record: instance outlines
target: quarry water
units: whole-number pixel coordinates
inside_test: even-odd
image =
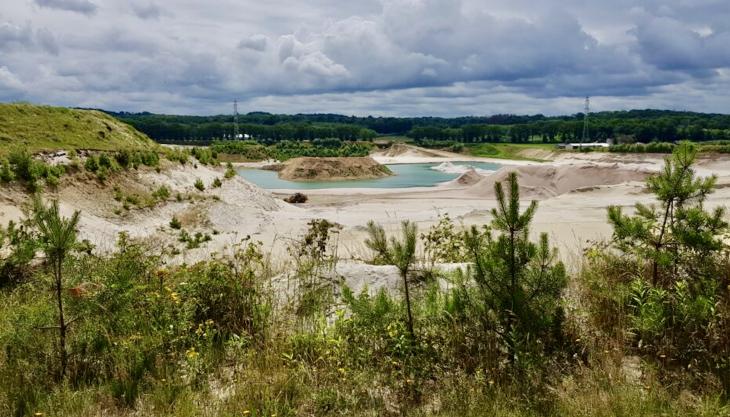
[[[266,170],[242,168],[238,170],[238,174],[247,180],[265,189],[321,189],[344,188],[394,188],[431,187],[455,179],[462,173],[471,167],[482,173],[494,172],[500,168],[499,164],[483,162],[452,162],[447,163],[390,164],[386,165],[395,175],[383,178],[359,180],[333,181],[319,181],[297,182],[280,179],[277,172]]]

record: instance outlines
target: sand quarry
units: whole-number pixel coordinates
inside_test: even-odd
[[[223,178],[223,168],[165,163],[162,170],[142,169],[117,176],[103,185],[80,174],[64,178],[58,191],[46,195],[60,200],[63,212],[82,211],[81,235],[102,250],[112,250],[119,232],[151,242],[156,250],[177,248],[179,253],[170,258],[170,263],[191,262],[230,252],[236,243],[247,238],[261,241],[274,259],[285,260],[287,246],[307,229],[306,223],[313,219],[322,218],[341,224],[343,228],[338,239],[340,257],[352,263],[369,256],[363,244],[364,226],[371,219],[394,231],[404,219],[416,221],[421,231],[428,229],[442,213],[448,213],[459,225],[487,224],[491,217],[489,210],[495,207],[494,182],[503,180],[509,172],[516,171],[520,177],[523,200],[539,200],[539,207],[531,233],[547,232],[560,250],[562,258],[570,263],[590,241],[610,238],[611,231],[606,219],[606,206],[613,205],[631,207],[637,202],[651,203],[653,197],[645,192],[643,182],[647,176],[661,170],[664,155],[621,155],[601,153],[562,153],[549,155],[551,162],[508,161],[466,157],[450,153],[403,146],[371,155],[379,163],[412,163],[462,161],[485,161],[503,164],[503,168],[489,176],[469,171],[456,180],[430,188],[398,189],[330,189],[308,190],[309,203],[294,206],[281,200],[295,191],[278,190],[274,193],[259,188],[239,177],[224,181],[221,188],[208,187],[216,177]],[[709,207],[730,203],[730,156],[701,157],[697,167],[698,175],[718,175],[718,189],[709,199]],[[168,186],[172,194],[169,199],[150,208],[136,208],[120,213],[120,203],[114,199],[113,187],[130,192],[150,192],[162,185]],[[20,189],[0,188],[0,225],[22,218],[22,206],[29,199]],[[198,249],[187,249],[178,241],[179,231],[169,228],[172,216],[179,218],[185,231],[207,233],[212,238]],[[192,185],[199,177],[208,188],[201,193]],[[175,198],[178,193],[183,196],[182,201]]]

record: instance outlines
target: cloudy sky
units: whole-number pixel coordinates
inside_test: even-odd
[[[485,115],[499,113],[534,113],[557,114],[581,112],[584,95],[591,95],[593,109],[659,108],[730,113],[730,1],[721,0],[267,0],[3,0],[0,9],[0,101],[20,101],[132,111],[195,114],[230,113],[234,97],[240,101],[239,111],[302,112],[331,112],[362,115]]]

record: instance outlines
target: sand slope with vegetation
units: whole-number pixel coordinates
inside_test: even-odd
[[[386,177],[394,174],[388,168],[380,164],[370,157],[302,157],[291,159],[285,162],[279,171],[280,178],[292,181],[335,180],[370,179]]]

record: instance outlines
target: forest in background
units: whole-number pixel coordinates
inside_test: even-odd
[[[302,114],[288,115],[253,112],[239,115],[239,132],[249,135],[251,139],[267,143],[285,140],[308,140],[330,138],[345,140],[371,140],[380,136],[406,136],[415,140],[457,141],[465,143],[496,142],[523,143],[533,141],[552,143],[582,140],[584,113],[562,116],[526,115],[501,115],[446,118],[436,117],[361,117],[332,114]],[[661,110],[631,110],[590,113],[588,120],[588,131],[590,140],[618,139],[624,142],[640,142],[688,140],[697,141],[722,140],[730,139],[730,115]],[[109,112],[114,116],[128,123],[157,141],[210,141],[233,136],[234,126],[232,115],[198,116],[164,115],[148,113]]]

